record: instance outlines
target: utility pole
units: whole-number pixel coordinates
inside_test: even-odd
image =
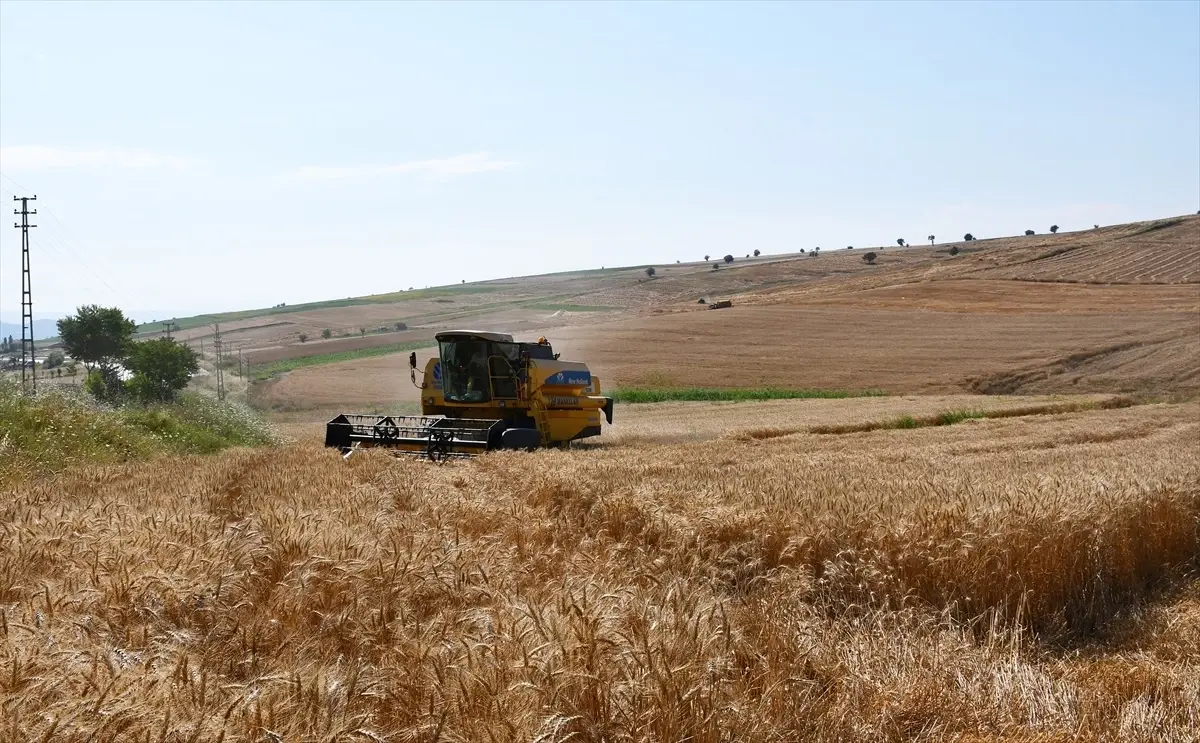
[[[242,350],[240,346],[238,349],[238,359],[239,377],[245,378],[243,363]]]
[[[176,330],[180,330],[180,326],[177,324],[173,324],[170,320],[163,323],[165,330],[165,337],[169,340],[173,339],[171,334],[172,330],[172,326]]]
[[[21,363],[22,389],[26,390],[28,380],[30,391],[36,393],[36,375],[34,349],[29,244],[29,229],[37,226],[29,224],[28,219],[29,215],[37,213],[36,209],[29,211],[27,201],[36,201],[36,195],[29,197],[13,197],[15,201],[20,201],[22,205],[20,210],[14,210],[14,214],[20,214],[22,219],[20,224],[13,223],[15,228],[20,228],[22,232],[22,318]]]
[[[218,399],[222,401],[225,399],[225,391],[223,373],[222,345],[219,327],[219,323],[214,324],[214,337],[213,342],[216,361],[217,393]]]

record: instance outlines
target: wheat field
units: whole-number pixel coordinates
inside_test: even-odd
[[[1200,403],[1056,412],[1040,399],[1042,414],[840,434],[811,432],[956,406],[958,399],[788,401],[739,405],[678,404],[625,409],[628,432],[570,452],[502,453],[441,467],[373,452],[343,460],[307,437],[279,446],[75,470],[15,487],[0,508],[0,738],[13,741],[391,741],[1194,740],[1200,725],[1200,460]]]

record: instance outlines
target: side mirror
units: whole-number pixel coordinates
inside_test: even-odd
[[[417,363],[416,355],[415,351],[410,353],[409,363],[411,369],[416,369]]]

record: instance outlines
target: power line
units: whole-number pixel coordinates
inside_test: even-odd
[[[34,353],[34,336],[31,290],[31,277],[29,247],[29,229],[37,226],[29,224],[28,217],[32,214],[37,214],[37,210],[29,211],[28,200],[36,201],[36,195],[29,197],[18,197],[14,195],[14,200],[20,200],[22,205],[20,209],[13,212],[22,216],[21,224],[14,224],[15,228],[21,229],[22,237],[22,319],[21,364],[22,390],[26,390],[27,384],[31,392],[36,393],[36,361]]]
[[[71,246],[66,239],[51,232],[45,236],[49,239],[57,241],[61,249],[68,254],[80,265],[115,296],[128,304],[128,298],[109,284],[80,253],[88,252],[82,243],[51,210],[43,206],[42,211],[56,223],[66,237],[73,241],[80,252],[76,252]],[[1,177],[25,191],[29,190],[7,175],[0,173]]]

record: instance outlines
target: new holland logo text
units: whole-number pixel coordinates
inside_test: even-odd
[[[580,401],[578,397],[556,396],[550,396],[550,403],[552,407],[577,407]]]
[[[591,385],[591,376],[589,371],[583,370],[564,370],[556,373],[547,378],[546,384],[551,385],[572,386],[576,385],[583,386]]]

